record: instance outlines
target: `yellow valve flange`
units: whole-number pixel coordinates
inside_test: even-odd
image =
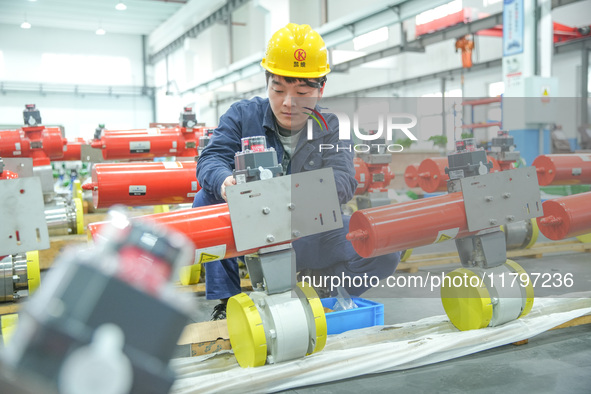
[[[492,318],[493,312],[493,308],[489,292],[479,276],[471,270],[464,268],[459,268],[446,275],[450,280],[444,280],[441,289],[441,298],[444,309],[452,324],[461,331],[483,328],[488,326]],[[471,277],[476,277],[478,286],[470,286],[470,280]],[[461,285],[454,287],[454,278],[461,278],[455,282]]]
[[[252,299],[246,293],[241,293],[230,298],[227,304],[227,323],[230,340],[235,356],[239,364],[242,368],[261,366],[266,363],[267,351],[267,345],[264,328],[260,314]]]
[[[0,317],[1,331],[5,347],[9,342],[15,330],[18,323],[18,314],[15,313],[11,314],[4,315]]]
[[[530,220],[532,228],[532,233],[531,238],[527,245],[526,244],[525,249],[528,249],[532,247],[536,242],[538,238],[539,234],[539,227],[538,227],[536,218],[535,218],[530,219]]]
[[[589,234],[584,234],[576,237],[580,242],[585,243],[591,243],[591,233],[587,233]]]
[[[26,253],[27,265],[27,275],[29,296],[39,287],[40,283],[40,274],[39,251],[30,251]]]
[[[519,274],[520,284],[524,274],[527,278],[527,285],[525,286],[526,294],[526,300],[525,305],[521,313],[518,318],[525,316],[530,312],[533,306],[534,300],[534,290],[532,282],[529,277],[526,271],[518,264],[512,260],[507,260],[505,264],[513,269],[515,272]]]
[[[154,206],[154,213],[160,213],[169,212],[169,205],[158,205]]]
[[[201,263],[196,263],[189,266],[182,266],[179,272],[180,281],[182,285],[191,285],[199,283],[201,271]]]
[[[78,179],[73,181],[73,192],[72,194],[73,198],[79,198],[77,199],[83,200],[83,195],[80,179],[79,181]]]
[[[400,261],[403,262],[407,261],[410,256],[412,255],[413,249],[406,249],[402,255]]]
[[[82,199],[78,198],[73,198],[74,204],[75,204],[76,218],[76,234],[84,234],[84,225],[83,206]]]
[[[308,302],[314,318],[315,332],[315,337],[316,337],[314,349],[309,353],[307,355],[321,351],[325,347],[327,338],[327,328],[326,317],[324,312],[324,308],[320,299],[313,287],[311,287],[309,283],[303,282],[299,282],[297,285],[297,290],[301,292],[301,296],[305,298]]]

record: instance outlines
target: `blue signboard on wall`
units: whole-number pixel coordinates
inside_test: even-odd
[[[523,12],[524,8],[523,3],[524,0],[504,0],[503,13],[503,56],[509,56],[519,54],[523,52],[524,42],[524,17]]]

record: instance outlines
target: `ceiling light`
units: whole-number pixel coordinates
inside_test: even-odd
[[[115,7],[117,10],[122,11],[126,10],[127,8],[127,7],[123,2],[119,2]]]
[[[101,27],[97,29],[95,33],[97,34],[95,35],[105,35],[106,33],[106,31]]]
[[[19,26],[23,29],[29,29],[31,28],[31,24],[27,21],[26,20]]]

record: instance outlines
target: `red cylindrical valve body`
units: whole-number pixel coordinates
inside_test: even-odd
[[[360,195],[365,193],[374,189],[384,190],[390,184],[392,179],[394,179],[394,175],[391,171],[389,165],[381,164],[369,164],[358,158],[354,158],[354,165],[356,173],[355,177],[358,183],[355,195]]]
[[[440,192],[447,191],[447,180],[449,180],[449,176],[445,173],[445,169],[448,165],[448,161],[447,157],[436,157],[432,158],[427,158],[421,162],[418,168],[418,184],[426,193]]]
[[[531,164],[536,167],[539,184],[540,186],[555,185],[591,184],[591,154],[552,154],[538,156]]]
[[[105,163],[95,164],[92,169],[92,183],[82,186],[87,190],[92,190],[93,196],[93,203],[96,208],[105,208],[117,204],[132,206],[191,203],[200,187],[196,179],[196,162],[162,162],[140,163]]]
[[[63,156],[63,147],[66,141],[62,136],[60,128],[54,127],[34,126],[36,127],[26,127],[16,130],[0,130],[0,156],[5,157],[32,157],[34,166],[50,164],[50,160],[60,160]]]
[[[114,131],[104,130],[101,139],[92,141],[92,147],[102,149],[103,158],[106,160],[119,159],[145,159],[158,157],[184,156],[188,157],[197,155],[197,138],[195,132],[184,132],[184,128],[177,127],[175,128],[154,128],[143,130]]]
[[[408,166],[407,166],[404,173],[404,178],[406,185],[410,188],[414,188],[419,186],[418,179],[418,164],[412,164]]]
[[[445,173],[445,168],[448,167],[448,161],[447,157],[436,157],[426,159],[421,162],[418,168],[418,184],[426,193],[441,192],[447,191],[447,182],[449,179],[449,175]],[[501,171],[501,168],[498,161],[493,158],[487,156],[488,161],[492,162],[492,167],[490,170],[491,173]]]
[[[352,242],[354,248],[359,255],[366,258],[383,255],[401,250],[413,248],[450,239],[463,237],[473,234],[468,231],[468,227],[462,193],[458,192],[414,201],[356,211],[350,219],[348,239]]]
[[[160,225],[163,225],[180,232],[184,234],[194,243],[196,248],[200,249],[225,245],[225,258],[235,257],[256,252],[258,248],[237,252],[232,227],[228,205],[226,203],[202,207],[177,211],[148,215],[131,219],[134,220],[151,221]],[[89,224],[88,229],[93,238],[96,239],[101,228],[107,222]]]
[[[582,193],[550,200],[546,200],[542,205],[544,216],[537,218],[538,226],[543,235],[552,240],[560,240],[565,238],[574,237],[585,234],[591,233],[591,192]]]
[[[66,161],[77,161],[81,160],[81,146],[86,143],[83,138],[78,137],[72,140],[67,140],[67,143],[63,147],[63,157],[59,160]]]
[[[359,158],[355,158],[354,161],[355,174],[355,178],[358,183],[357,188],[355,191],[355,195],[359,195],[365,193],[369,187],[370,179],[370,175],[369,170],[366,164],[363,160]]]

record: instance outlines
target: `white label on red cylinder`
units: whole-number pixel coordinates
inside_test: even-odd
[[[162,162],[163,166],[167,169],[182,168],[182,164],[179,162]]]
[[[148,141],[133,141],[129,143],[130,145],[130,153],[149,153],[150,151],[150,142]]]
[[[177,141],[172,141],[172,148],[177,148]]]
[[[196,193],[187,193],[187,198],[194,198],[196,194]]]
[[[129,188],[129,195],[132,196],[144,196],[146,193],[147,187],[144,185],[130,185]]]
[[[591,154],[577,154],[581,160],[586,161],[591,161]]]
[[[21,144],[20,142],[16,142],[15,145],[15,151],[21,151]]]
[[[191,184],[191,191],[197,191],[197,181],[192,181]]]
[[[21,155],[22,152],[20,151],[13,151],[13,156],[17,156]]]
[[[572,171],[572,175],[575,176],[580,176],[582,172],[582,169],[580,168],[573,168]]]
[[[160,133],[160,129],[156,128],[149,128],[146,130],[148,135],[159,135]]]
[[[205,263],[222,259],[226,253],[226,245],[218,245],[210,247],[201,249],[196,249],[195,254],[195,263]]]
[[[453,229],[440,230],[437,235],[434,242],[432,243],[439,243],[447,240],[454,239],[457,235],[459,231],[459,228],[451,228]]]

